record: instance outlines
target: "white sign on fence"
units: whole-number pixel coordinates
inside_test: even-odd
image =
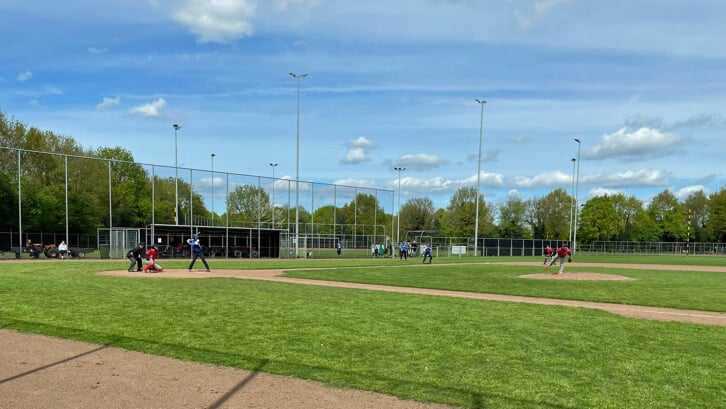
[[[466,255],[467,250],[466,246],[452,246],[451,249],[451,254]]]

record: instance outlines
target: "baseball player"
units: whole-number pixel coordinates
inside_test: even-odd
[[[560,268],[557,274],[560,275],[564,273],[565,258],[568,262],[572,262],[572,254],[569,248],[569,244],[565,242],[562,246],[557,248],[553,257],[549,264],[546,264],[545,269],[549,271],[549,267],[555,264],[558,259],[560,260]]]

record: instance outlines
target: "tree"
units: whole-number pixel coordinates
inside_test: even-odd
[[[533,198],[526,201],[525,222],[529,227],[532,232],[533,237],[536,239],[545,239],[545,224],[546,216],[544,206],[541,205],[543,198]]]
[[[643,202],[632,196],[626,196],[623,194],[617,194],[609,197],[614,207],[618,217],[618,233],[614,238],[618,240],[628,241],[632,239],[633,230],[635,222],[635,216],[637,212],[643,209]]]
[[[476,222],[476,201],[477,193],[474,188],[461,187],[457,190],[450,200],[449,205],[446,210],[446,224],[448,227],[451,235],[458,237],[474,237],[474,230]],[[482,196],[479,194],[479,228],[478,237],[484,237],[487,235],[493,235],[494,229],[493,219],[488,204],[484,201]]]
[[[230,223],[234,223],[240,226],[256,226],[259,221],[271,221],[270,204],[269,194],[264,189],[260,187],[248,184],[244,184],[235,188],[229,195],[228,201],[229,203]]]
[[[427,198],[411,198],[400,209],[399,214],[402,231],[433,231],[436,225],[434,205],[431,199]]]
[[[710,240],[721,243],[726,242],[726,188],[722,188],[721,190],[713,194],[709,198],[709,206],[708,204],[709,216],[708,223],[706,227],[707,234]]]
[[[353,201],[347,203],[342,207],[341,212],[344,217],[345,223],[356,226],[356,234],[361,235],[370,234],[371,236],[374,232],[374,225],[379,226],[375,229],[378,234],[385,233],[378,227],[386,225],[386,218],[385,211],[380,205],[375,197],[370,194],[358,193]]]
[[[598,240],[602,241],[615,239],[621,229],[617,212],[611,198],[607,196],[600,196],[589,200],[583,208],[581,215],[581,222],[578,226],[578,232],[583,242],[588,242]]]
[[[519,198],[515,197],[511,197],[499,208],[499,218],[498,233],[499,237],[510,238],[520,238],[525,239],[532,238],[532,229],[527,227],[526,218],[528,203]]]
[[[565,240],[569,238],[570,230],[570,214],[573,203],[572,197],[566,193],[564,189],[559,188],[553,191],[537,202],[537,205],[542,213],[544,225],[544,232],[543,239]]]
[[[654,242],[659,240],[661,235],[660,229],[656,222],[652,219],[647,211],[641,209],[636,212],[633,226],[632,241],[649,242]]]
[[[669,190],[665,190],[655,196],[648,207],[648,212],[652,219],[658,226],[661,232],[661,241],[685,241],[687,234],[687,222],[683,205],[678,200],[676,196]]]
[[[709,214],[709,200],[705,193],[701,190],[697,190],[689,195],[684,202],[685,211],[688,218],[689,236],[691,241],[703,242],[708,240],[707,237],[706,225],[708,224]]]
[[[146,173],[142,167],[134,162],[133,154],[124,148],[115,148],[103,147],[96,150],[97,156],[112,161],[111,183],[112,189],[112,200],[114,212],[114,224],[124,226],[140,226],[145,224],[146,216],[150,214],[150,200],[143,200],[151,197],[151,191]]]

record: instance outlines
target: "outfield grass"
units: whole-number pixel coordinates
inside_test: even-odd
[[[627,319],[596,310],[389,293],[220,278],[199,280],[183,279],[154,280],[93,275],[114,265],[107,262],[42,262],[4,263],[0,279],[0,327],[104,344],[161,355],[322,381],[338,386],[371,390],[410,398],[474,408],[723,408],[726,398],[726,380],[722,357],[726,356],[726,327]],[[448,275],[467,277],[450,281],[472,286],[490,280],[515,283],[531,280],[514,279],[517,267],[488,265],[433,266],[424,274],[421,268],[370,268],[374,275],[411,275],[411,282]],[[277,260],[248,262],[216,262],[212,268],[243,268],[330,267],[332,263],[351,267],[364,264],[359,261]],[[551,282],[531,279],[532,291],[552,291]],[[165,261],[164,268],[182,268],[186,261]],[[673,296],[681,297],[682,282],[673,282]],[[370,269],[348,269],[345,274],[361,275]],[[722,280],[709,284],[724,289]],[[648,285],[650,278],[636,281]],[[694,282],[708,277],[696,275]]]
[[[287,272],[284,276],[312,279],[423,288],[576,300],[726,312],[726,273],[630,269],[625,265],[621,268],[590,267],[583,264],[569,264],[565,271],[571,273],[581,271],[619,275],[635,279],[631,281],[534,280],[518,278],[525,274],[545,273],[541,263],[530,266],[467,264],[442,266],[413,264],[403,262],[385,267],[373,266],[366,268],[346,268],[315,270],[302,270]]]

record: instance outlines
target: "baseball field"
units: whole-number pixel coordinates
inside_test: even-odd
[[[541,258],[434,259],[434,264],[421,264],[420,259],[290,260],[209,260],[213,271],[186,271],[186,260],[163,260],[164,273],[126,273],[127,261],[25,260],[0,262],[0,401],[15,407],[110,407],[183,407],[318,407],[605,408],[726,408],[726,260],[720,257],[582,256],[567,264],[564,276],[545,273]]]

